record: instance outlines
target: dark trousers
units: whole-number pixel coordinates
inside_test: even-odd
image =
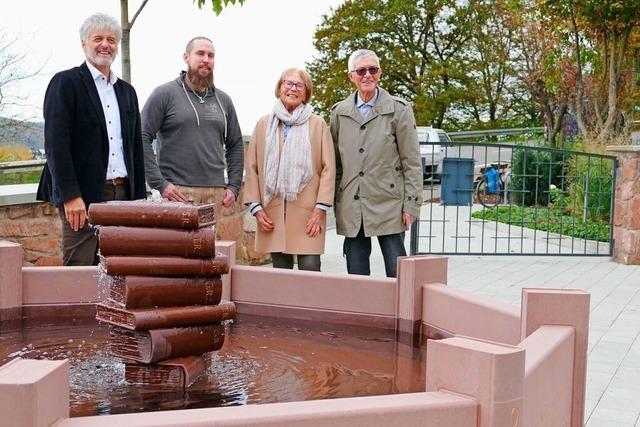
[[[359,233],[354,238],[345,237],[343,248],[343,252],[347,263],[347,270],[349,274],[370,275],[371,238],[365,236],[363,226],[361,226]],[[394,234],[377,236],[384,259],[385,269],[387,277],[397,277],[397,256],[406,256],[406,251],[404,245],[404,232]]]
[[[320,271],[321,264],[320,255],[297,255],[298,270]],[[271,252],[273,267],[276,268],[293,269],[293,255],[279,252]]]
[[[62,222],[62,241],[63,265],[68,266],[97,265],[99,261],[98,254],[98,243],[97,230],[85,221],[84,227],[75,232],[65,218],[64,208],[60,208],[59,212]],[[115,186],[111,184],[105,184],[102,197],[102,201],[117,200],[130,200],[128,185],[121,185]]]

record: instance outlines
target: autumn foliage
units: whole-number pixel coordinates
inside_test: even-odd
[[[18,145],[5,145],[0,147],[0,163],[4,162],[8,162],[28,160],[32,159],[32,153],[30,149],[24,146]]]
[[[586,140],[606,143],[628,131],[634,116],[635,101],[638,97],[638,56],[640,52],[640,0],[347,0],[324,17],[315,34],[314,44],[318,53],[308,65],[317,88],[316,107],[322,113],[353,90],[346,76],[347,58],[355,49],[366,48],[373,50],[380,56],[383,73],[381,85],[394,94],[413,102],[418,124],[459,130],[536,125],[546,127],[548,144],[560,147],[569,135],[580,135]]]

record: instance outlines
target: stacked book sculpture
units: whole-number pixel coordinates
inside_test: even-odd
[[[220,350],[226,337],[223,321],[235,318],[236,310],[233,302],[221,301],[222,287],[221,275],[229,272],[228,257],[215,251],[214,204],[196,205],[175,202],[131,201],[115,201],[90,205],[89,222],[99,226],[99,240],[102,267],[109,278],[109,299],[97,305],[97,320],[110,324],[110,352],[125,361],[125,380],[130,383],[151,385],[187,387],[204,371],[203,353]]]

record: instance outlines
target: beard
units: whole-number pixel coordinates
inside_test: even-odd
[[[198,68],[193,68],[189,67],[187,72],[187,76],[189,80],[194,86],[208,88],[213,86],[213,73],[211,68],[208,68],[208,74],[203,76]]]
[[[93,63],[99,66],[111,66],[115,58],[115,54],[113,53],[112,52],[110,57],[106,57],[102,56],[96,51],[91,51],[87,56],[91,59]]]

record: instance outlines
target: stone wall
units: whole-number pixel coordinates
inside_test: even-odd
[[[61,227],[61,222],[56,208],[47,203],[36,202],[25,204],[5,206],[0,206],[0,240],[7,240],[20,243],[24,250],[24,257],[25,265],[61,265],[62,261],[60,249]]]
[[[18,205],[0,206],[0,240],[7,240],[19,243],[23,246],[25,265],[49,266],[62,264],[62,257],[60,248],[61,230],[61,223],[57,209],[48,203],[36,202]],[[223,217],[217,220],[217,237],[222,240],[236,241],[236,261],[241,264],[259,265],[271,262],[268,254],[259,253],[254,250],[256,224],[255,219],[246,209],[242,202],[243,190],[241,190],[238,201],[233,208],[223,208]]]
[[[268,254],[255,251],[255,244],[256,220],[247,210],[243,200],[244,192],[244,183],[240,191],[237,202],[233,207],[227,208],[223,208],[222,217],[217,222],[217,237],[222,240],[236,241],[236,261],[240,264],[260,265],[272,262]]]
[[[640,264],[640,146],[611,146],[607,149],[617,155],[618,162],[615,193],[614,220],[614,255],[613,260],[624,264]]]

